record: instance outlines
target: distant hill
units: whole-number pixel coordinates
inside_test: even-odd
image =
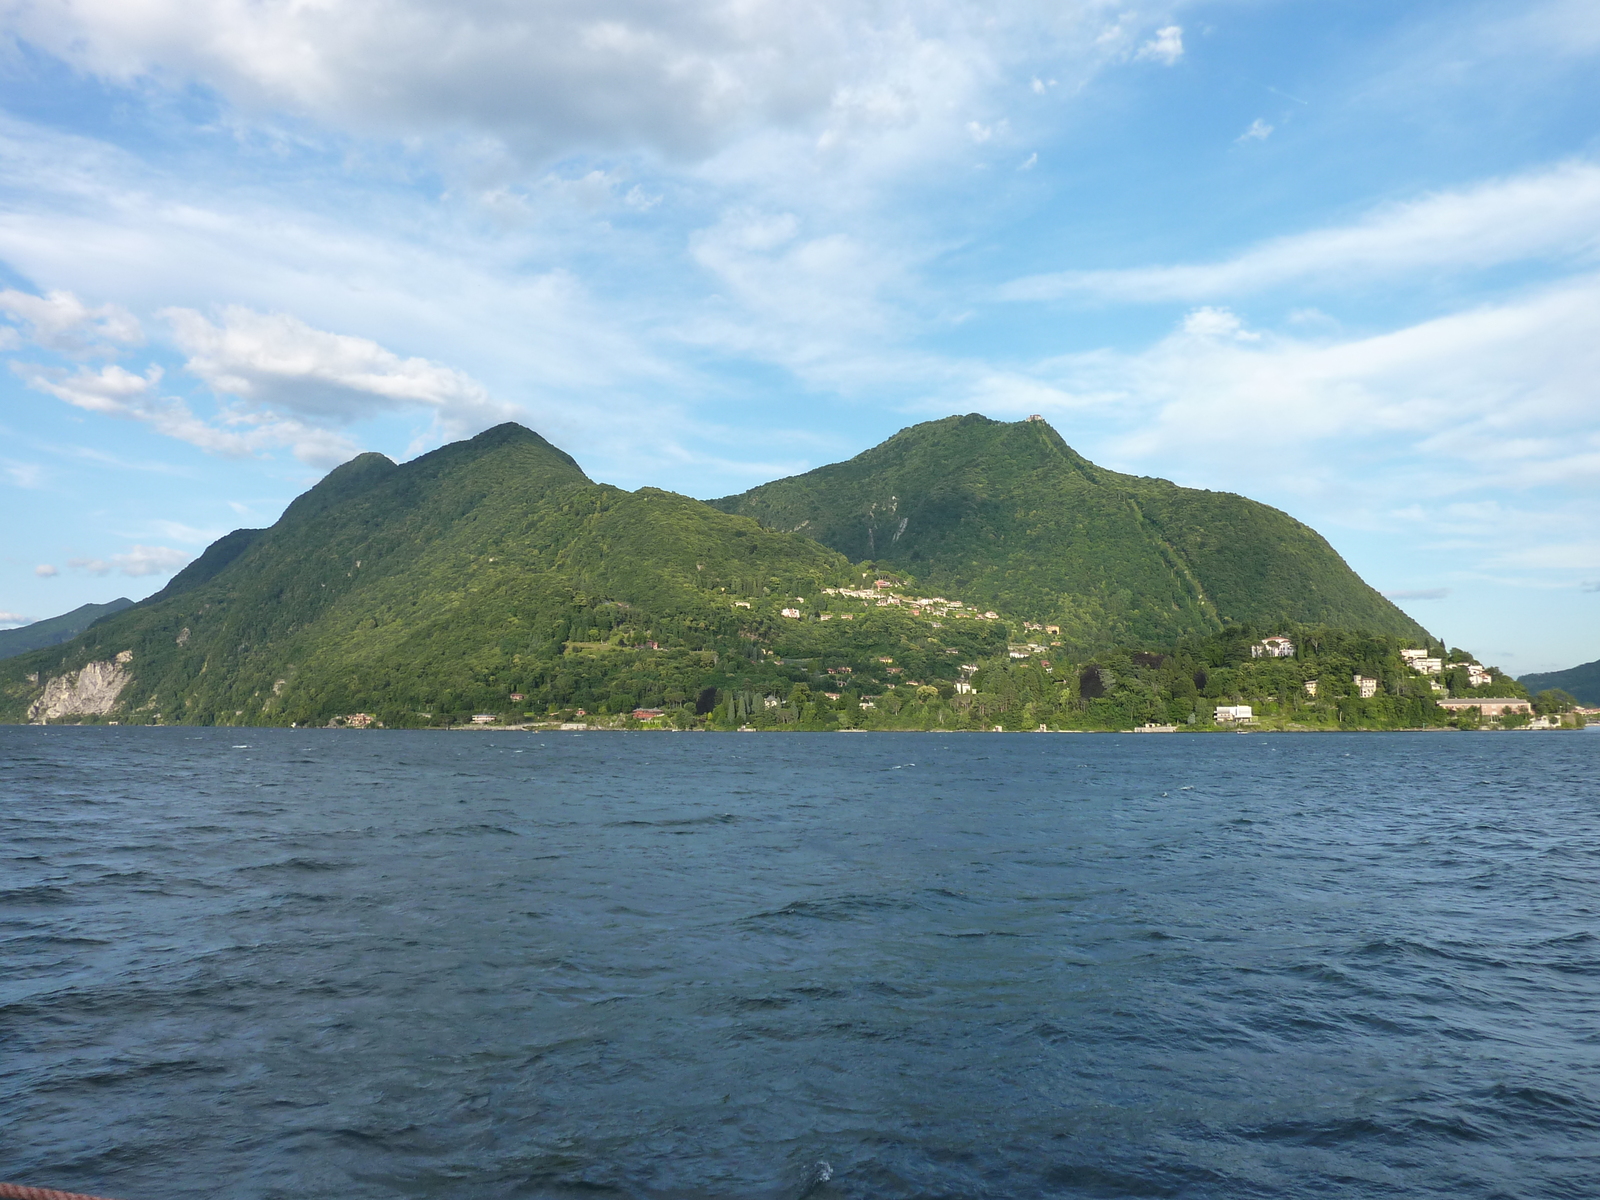
[[[968,595],[1030,620],[1060,625],[1067,646],[1079,650],[1213,632],[1226,623],[1294,622],[1364,630],[1422,641],[1426,631],[1359,578],[1319,534],[1281,511],[1234,494],[1183,488],[1164,480],[1123,475],[1100,468],[1079,455],[1043,420],[1004,423],[974,414],[911,426],[855,458],[709,502],[723,511],[753,517],[767,528],[805,534],[855,560],[868,560],[913,574],[924,589]]]
[[[1519,681],[1532,694],[1551,689],[1563,689],[1585,706],[1600,706],[1600,660],[1561,671],[1529,674],[1519,677]]]
[[[66,642],[81,633],[95,620],[131,607],[134,602],[124,597],[102,604],[86,604],[65,614],[35,622],[18,628],[0,631],[0,659],[8,658],[33,650]]]

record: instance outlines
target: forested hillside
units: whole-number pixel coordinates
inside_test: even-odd
[[[961,418],[911,429],[851,463],[774,484],[720,508],[652,487],[630,492],[592,482],[570,457],[525,428],[508,424],[401,465],[366,453],[332,472],[267,528],[224,536],[153,598],[99,621],[67,644],[34,650],[0,664],[0,720],[115,720],[122,723],[327,724],[357,720],[395,727],[571,717],[620,719],[637,708],[662,709],[674,723],[764,727],[984,727],[1032,722],[1099,728],[1166,716],[1209,722],[1208,702],[1257,691],[1283,665],[1233,665],[1240,638],[1315,625],[1328,655],[1296,659],[1302,669],[1331,671],[1319,697],[1299,697],[1288,681],[1266,695],[1312,725],[1340,713],[1380,724],[1439,718],[1409,677],[1389,688],[1398,636],[1423,645],[1410,623],[1362,584],[1316,534],[1274,510],[1234,497],[1106,473],[1072,453],[1046,425]],[[1346,675],[1383,669],[1387,699],[1349,710]],[[1298,623],[1296,611],[1340,616]]]
[[[1520,677],[1520,681],[1533,693],[1551,689],[1559,689],[1568,693],[1581,703],[1590,706],[1600,705],[1600,660],[1561,671],[1528,674]]]
[[[134,602],[126,598],[119,598],[103,604],[85,604],[67,613],[12,629],[0,630],[0,659],[8,658],[36,649],[65,642],[76,636],[98,619],[130,607]]]
[[[1285,621],[1320,624],[1413,638],[1426,636],[1417,624],[1361,580],[1319,534],[1284,513],[1237,495],[1178,487],[1163,480],[1122,475],[1099,468],[1079,455],[1043,420],[1000,423],[975,414],[916,425],[850,460],[710,502],[724,511],[754,517],[768,528],[803,533],[855,560],[870,560],[915,574],[927,589],[955,591],[1028,619],[1059,624],[1065,643],[1075,651],[1217,631],[1226,623]]]

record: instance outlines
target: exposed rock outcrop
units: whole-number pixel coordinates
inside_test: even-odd
[[[70,716],[105,716],[112,712],[120,695],[133,677],[125,664],[132,659],[131,652],[118,653],[116,662],[106,661],[90,662],[80,670],[47,679],[42,696],[28,709],[28,721],[35,723],[44,722]]]

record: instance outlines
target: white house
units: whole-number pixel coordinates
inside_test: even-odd
[[[1219,722],[1246,721],[1253,720],[1253,708],[1249,705],[1218,705],[1215,711],[1215,719]]]
[[[1375,695],[1379,685],[1379,680],[1356,674],[1353,678],[1353,682],[1357,688],[1361,698],[1370,698]]]
[[[1271,636],[1252,646],[1252,658],[1270,657],[1275,658],[1293,658],[1296,649],[1290,639],[1280,636]]]
[[[802,615],[800,610],[792,608],[782,608],[781,615],[787,618],[798,619]]]

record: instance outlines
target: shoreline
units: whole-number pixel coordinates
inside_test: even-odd
[[[1580,733],[1600,729],[1600,722],[1584,726],[1565,726],[1557,728],[1492,728],[1462,729],[1451,726],[1390,728],[1230,728],[1218,727],[1163,729],[1029,729],[1025,730],[921,729],[678,729],[656,726],[625,727],[610,725],[536,724],[425,726],[391,728],[380,726],[329,726],[138,724],[99,721],[0,723],[9,728],[53,729],[70,728],[276,730],[312,733],[477,733],[742,734],[789,735],[802,734],[896,734],[981,735],[1122,735],[1164,733],[1193,736],[1297,734],[1337,735],[1342,734],[1415,734],[1419,733],[1482,734]]]

